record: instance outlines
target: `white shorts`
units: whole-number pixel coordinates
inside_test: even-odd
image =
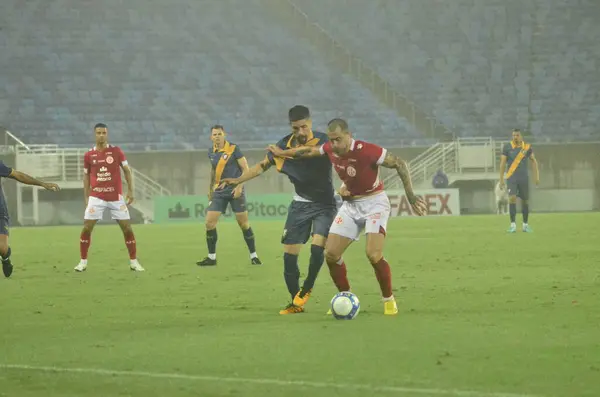
[[[329,234],[335,234],[355,240],[359,240],[361,231],[364,229],[366,233],[372,233],[376,234],[381,233],[385,234],[387,229],[387,223],[389,219],[391,211],[391,206],[386,192],[381,193],[352,201],[345,201],[339,210],[329,230]]]
[[[85,211],[84,218],[86,220],[101,220],[106,209],[109,208],[112,220],[130,220],[130,215],[127,206],[122,196],[119,196],[119,201],[112,201],[108,202],[96,197],[90,196],[89,198],[87,207]]]

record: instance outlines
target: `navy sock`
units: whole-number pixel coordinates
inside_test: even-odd
[[[7,250],[6,254],[2,255],[1,254],[2,260],[3,261],[5,261],[9,259],[11,255],[11,250],[10,245]]]
[[[248,228],[247,230],[243,230],[243,235],[249,251],[251,254],[256,252],[255,244],[255,240],[252,228]]]
[[[206,238],[208,249],[209,254],[216,254],[216,247],[218,238],[216,229],[211,229],[213,230],[207,230],[206,233]]]
[[[511,223],[514,223],[516,218],[516,211],[517,213],[516,203],[510,203],[509,206],[509,210]]]
[[[317,278],[319,272],[324,262],[324,248],[313,244],[311,247],[311,254],[309,264],[309,268],[308,273],[303,285],[303,289],[306,293],[313,288]]]
[[[522,203],[522,209],[523,223],[528,223],[529,212],[529,208],[528,204],[524,203]]]
[[[286,253],[284,253],[284,277],[287,287],[292,299],[293,299],[300,289],[299,285],[299,281],[300,273],[298,265],[298,255],[294,255]]]

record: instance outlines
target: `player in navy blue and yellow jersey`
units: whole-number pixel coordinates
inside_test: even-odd
[[[0,185],[0,259],[2,263],[2,269],[5,277],[10,277],[13,271],[13,266],[10,258],[11,254],[11,249],[8,242],[9,230],[9,219],[8,210],[1,184]],[[10,178],[15,180],[24,184],[38,186],[42,187],[47,190],[54,191],[60,190],[58,184],[42,182],[24,173],[7,166],[0,160],[0,178]]]
[[[531,162],[534,172],[534,177],[536,185],[539,183],[539,168],[531,146],[523,141],[522,135],[520,129],[515,129],[512,133],[512,141],[504,145],[501,156],[500,173],[500,187],[507,185],[509,198],[509,209],[511,225],[507,232],[512,233],[516,233],[516,208],[517,196],[522,200],[523,232],[533,232],[528,224],[529,210],[529,185],[528,162]]]
[[[289,160],[275,157],[269,152],[264,159],[239,178],[225,179],[222,183],[235,186],[258,176],[273,166],[281,173],[286,175],[295,188],[295,195],[289,208],[281,242],[284,246],[284,277],[292,302],[283,309],[280,314],[302,313],[324,261],[324,248],[329,229],[337,211],[336,196],[332,181],[332,166],[327,157]],[[303,106],[295,106],[289,110],[289,119],[292,132],[276,144],[283,149],[301,146],[319,146],[327,142],[327,135],[313,130],[309,109]],[[308,273],[301,289],[299,281],[300,273],[298,265],[298,256],[303,246],[313,235]]]
[[[218,187],[224,178],[236,178],[242,175],[244,171],[248,171],[248,164],[239,147],[235,144],[226,140],[223,126],[216,125],[211,128],[211,139],[214,146],[208,150],[208,156],[211,163],[211,173],[208,197],[209,201],[206,217],[206,238],[208,249],[208,256],[196,264],[200,266],[213,266],[217,264],[216,256],[217,234],[216,226],[221,215],[230,206],[243,233],[244,238],[250,253],[250,260],[253,265],[261,265],[262,263],[256,253],[254,234],[249,222],[244,188],[241,184],[235,187],[231,186]]]

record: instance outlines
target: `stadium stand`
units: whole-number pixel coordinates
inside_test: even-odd
[[[376,68],[385,79],[421,107],[462,135],[471,136],[505,135],[510,128],[517,126],[532,131],[537,141],[599,138],[600,104],[600,80],[597,75],[600,62],[600,23],[600,2],[595,0],[559,1],[537,0],[404,0],[290,0],[294,4],[335,39],[370,66]]]
[[[207,146],[208,128],[213,123],[225,124],[236,142],[258,145],[277,139],[289,131],[286,118],[288,108],[299,103],[309,105],[313,109],[317,126],[321,128],[328,119],[338,116],[346,116],[359,136],[378,135],[380,141],[411,144],[422,138],[407,121],[379,103],[368,89],[323,60],[315,48],[268,15],[259,0],[143,0],[83,2],[67,0],[25,2],[17,0],[3,0],[1,5],[0,66],[0,123],[29,143],[54,143],[66,146],[88,146],[92,127],[97,120],[107,122],[111,128],[112,142],[118,144],[135,142],[138,148],[187,148]]]

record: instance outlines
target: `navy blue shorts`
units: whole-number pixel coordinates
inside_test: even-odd
[[[523,200],[529,200],[529,181],[525,179],[509,178],[507,182],[507,190],[509,196],[516,196]]]
[[[9,235],[9,228],[10,224],[9,217],[5,216],[0,216],[0,235]]]
[[[290,205],[281,242],[286,245],[305,244],[313,234],[321,235],[325,237],[328,236],[330,227],[337,213],[337,208],[335,204],[326,204],[314,202],[309,202],[293,201]]]
[[[212,199],[209,204],[207,211],[215,211],[225,213],[229,204],[231,208],[234,213],[242,213],[247,211],[245,194],[243,193],[239,198],[235,199],[231,196],[217,196],[213,195]]]

